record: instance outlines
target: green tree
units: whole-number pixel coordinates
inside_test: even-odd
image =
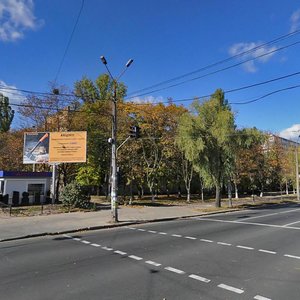
[[[206,181],[212,181],[215,187],[216,195],[215,206],[221,207],[221,187],[222,183],[228,176],[229,170],[233,163],[233,147],[231,139],[235,129],[234,115],[227,101],[224,97],[224,92],[219,88],[209,99],[202,102],[195,100],[192,106],[194,112],[183,115],[180,122],[178,133],[180,139],[185,142],[180,143],[180,147],[190,161],[191,160],[201,173]]]
[[[14,111],[9,104],[9,98],[0,93],[0,132],[5,132],[9,131],[10,127],[14,117]]]

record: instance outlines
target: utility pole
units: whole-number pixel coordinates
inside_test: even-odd
[[[296,171],[296,185],[297,197],[297,201],[300,201],[299,186],[299,171],[298,156],[298,144],[295,148],[295,157],[296,169],[295,167]]]
[[[113,84],[112,110],[112,136],[109,140],[111,144],[111,210],[112,222],[116,223],[120,220],[118,220],[118,191],[117,170],[117,89],[118,81],[125,72],[128,67],[132,64],[133,60],[131,59],[126,63],[125,68],[117,78],[116,80],[112,75],[107,65],[107,62],[104,56],[99,57],[105,66],[108,72],[108,73],[112,80]]]

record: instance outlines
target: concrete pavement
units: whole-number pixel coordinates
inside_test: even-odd
[[[181,218],[221,212],[224,212],[224,208],[220,209],[216,209],[213,202],[195,203],[178,205],[158,206],[154,207],[144,206],[120,206],[119,211],[119,222],[116,224],[111,222],[111,215],[109,207],[102,210],[91,212],[79,212],[52,214],[47,214],[23,217],[9,216],[8,213],[0,213],[0,242],[4,241],[44,235],[49,235],[95,229],[107,228],[111,227],[120,226],[136,223],[151,222]],[[265,197],[255,201],[261,203],[272,201],[276,198],[273,197]],[[234,202],[234,206],[252,202],[250,200],[241,199]],[[236,210],[236,208],[226,210],[229,211]],[[226,200],[224,200],[224,206]]]
[[[111,215],[109,209],[101,210],[93,212],[78,212],[44,215],[40,215],[28,217],[17,217],[6,214],[0,214],[0,241],[4,241],[36,236],[47,235],[85,230],[105,228],[145,222],[173,219],[192,216],[198,216],[204,214],[204,210],[213,208],[213,204],[190,204],[185,205],[150,207],[137,207],[123,206],[119,208],[119,223],[115,224],[111,222]]]

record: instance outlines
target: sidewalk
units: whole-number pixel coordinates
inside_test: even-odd
[[[63,233],[105,228],[128,225],[137,223],[161,221],[187,217],[197,216],[222,212],[238,210],[237,208],[229,209],[216,209],[213,202],[199,203],[176,205],[151,207],[147,206],[121,206],[118,211],[119,215],[119,223],[112,223],[111,218],[111,210],[108,208],[93,212],[78,212],[54,214],[48,214],[25,217],[10,216],[7,214],[0,214],[0,242],[36,236],[51,235]],[[297,203],[291,196],[285,197],[280,197],[268,196],[263,198],[258,198],[254,201],[257,205],[285,202]],[[234,206],[245,204],[254,203],[249,199],[240,199],[234,201]]]
[[[152,207],[129,207],[123,206],[118,210],[119,214],[119,223],[115,224],[111,222],[111,214],[110,210],[102,210],[95,212],[81,212],[65,213],[49,215],[43,215],[28,217],[0,216],[0,242],[10,240],[36,236],[49,235],[61,233],[72,232],[83,230],[98,229],[126,225],[124,224],[129,224],[163,220],[167,220],[191,216],[195,216],[203,214],[203,209],[211,208],[214,207],[210,204],[205,205],[201,204],[188,204],[190,205],[174,206]]]

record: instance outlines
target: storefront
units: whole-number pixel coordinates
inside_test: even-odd
[[[47,193],[49,194],[52,172],[29,172],[7,171],[0,171],[0,192],[3,196],[8,195],[8,204],[22,204],[22,200],[25,201],[23,196],[24,192],[28,193],[28,200],[29,204],[42,202],[46,202]]]

